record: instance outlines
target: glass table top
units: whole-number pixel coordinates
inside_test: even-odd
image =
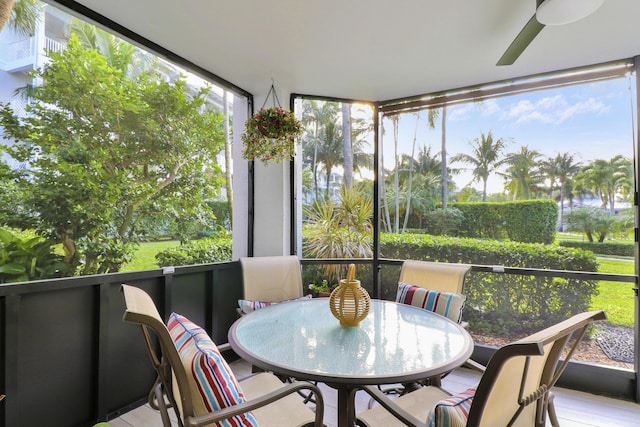
[[[473,344],[471,337],[462,327],[434,313],[410,306],[388,301],[372,300],[368,316],[357,327],[343,327],[331,313],[328,298],[317,298],[310,300],[277,304],[256,311],[236,321],[229,332],[229,342],[240,356],[260,367],[281,373],[321,381],[331,379],[362,384],[376,384],[416,379],[446,372],[462,364],[471,355]]]

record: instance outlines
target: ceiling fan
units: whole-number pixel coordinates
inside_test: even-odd
[[[604,0],[536,0],[536,12],[520,32],[509,46],[496,65],[500,66],[513,64],[515,61],[546,25],[561,25],[571,23],[579,20],[589,15],[594,12],[603,4]]]

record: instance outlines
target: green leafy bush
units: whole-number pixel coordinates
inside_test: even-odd
[[[182,244],[177,247],[164,250],[156,255],[157,264],[161,267],[170,266],[190,265],[217,262],[230,261],[232,258],[232,241],[230,237],[224,236],[191,241],[185,244]]]
[[[558,218],[558,209],[555,201],[543,199],[544,200],[532,200],[497,203],[453,203],[449,205],[462,211],[465,220],[460,227],[460,235],[467,237],[502,239],[507,237],[513,241],[531,243],[553,243],[555,236],[555,230]]]
[[[463,237],[487,238],[496,239],[505,239],[507,236],[503,226],[504,222],[501,212],[501,207],[505,204],[501,203],[476,203],[471,202],[467,203],[450,203],[449,206],[457,208],[463,213],[465,220],[460,229],[460,235]]]
[[[470,322],[475,332],[499,334],[503,336],[516,336],[529,333],[562,320],[568,316],[588,309],[591,298],[598,292],[594,281],[495,273],[469,272],[465,282],[465,289],[468,299],[464,312],[464,319]],[[556,270],[585,271],[598,271],[594,253],[578,249],[549,245],[411,234],[381,234],[381,251],[384,258],[409,259],[445,262]],[[397,277],[386,277],[383,273],[382,283],[389,284],[383,290],[383,297],[390,300],[394,297]]]
[[[590,251],[596,254],[602,255],[625,256],[633,257],[635,245],[631,242],[593,242],[574,240],[564,240],[559,242],[559,246],[577,248]]]
[[[596,242],[603,243],[608,235],[612,235],[617,231],[624,228],[628,221],[629,216],[625,215],[620,217],[611,215],[606,210],[591,207],[589,208],[577,208],[568,213],[565,217],[568,231],[575,231],[584,233],[589,242]]]
[[[6,228],[0,228],[0,283],[17,282],[53,278],[65,276],[69,268],[63,261],[63,257],[55,253],[54,242],[39,236]]]
[[[501,208],[504,221],[504,227],[510,240],[518,242],[533,243],[544,243],[549,244],[553,243],[558,220],[558,207],[555,201],[551,200],[527,200],[504,203]]]
[[[465,219],[462,211],[456,208],[448,208],[444,209],[440,208],[441,209],[436,209],[425,214],[426,228],[426,232],[429,234],[436,235],[459,236],[460,234],[459,230]]]

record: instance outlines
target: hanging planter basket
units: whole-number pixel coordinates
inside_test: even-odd
[[[242,137],[244,147],[242,155],[246,160],[260,160],[266,164],[270,161],[279,162],[291,159],[295,153],[297,138],[303,133],[303,124],[295,118],[293,112],[284,109],[279,105],[267,108],[263,108],[245,123],[245,131]],[[273,84],[269,92],[274,98],[274,103],[278,103]]]

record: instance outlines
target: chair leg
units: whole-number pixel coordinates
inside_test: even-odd
[[[163,427],[171,427],[171,422],[169,418],[168,410],[163,393],[161,384],[157,384],[155,388],[155,397],[161,417]],[[181,421],[179,418],[180,423],[181,425]]]
[[[549,416],[549,422],[550,420],[552,426],[555,427],[560,427],[555,408],[554,401],[554,394],[551,392],[548,393],[547,402],[547,409]]]

